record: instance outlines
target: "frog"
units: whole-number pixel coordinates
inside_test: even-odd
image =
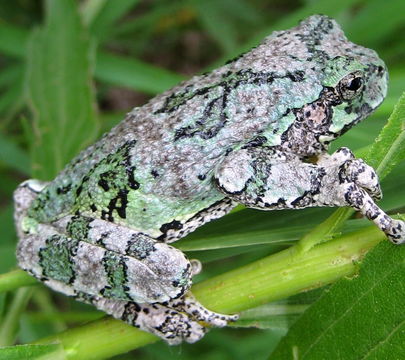
[[[394,244],[405,242],[405,223],[388,216],[376,203],[383,196],[376,171],[344,147],[331,154],[327,153],[329,144],[373,112],[386,97],[388,76],[387,68],[375,51],[350,42],[336,21],[324,15],[312,15],[289,30],[273,32],[258,46],[210,72],[195,76],[130,111],[124,120],[73,159],[52,181],[28,180],[21,184],[14,193],[16,226],[19,238],[17,257],[19,266],[51,288],[95,307],[142,330],[153,333],[172,345],[200,340],[210,327],[222,327],[238,319],[238,314],[220,314],[206,308],[195,299],[190,290],[193,276],[200,272],[201,264],[196,260],[189,260],[181,251],[170,245],[206,223],[225,215],[238,205],[261,210],[299,209],[310,207],[351,207],[376,224]]]

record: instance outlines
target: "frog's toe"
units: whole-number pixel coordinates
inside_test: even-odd
[[[211,326],[216,327],[223,327],[227,326],[228,322],[233,322],[237,320],[238,320],[239,316],[237,314],[233,315],[228,315],[216,313],[207,309],[203,308],[200,310],[192,310],[192,315],[196,320],[201,321]]]
[[[240,317],[237,315],[230,315],[220,314],[207,309],[195,299],[191,293],[188,293],[187,295],[181,298],[170,301],[170,306],[189,315],[193,320],[207,324],[208,326],[219,327],[224,327],[230,322],[236,321]]]
[[[185,315],[174,310],[170,310],[168,314],[162,315],[161,319],[157,319],[157,323],[152,326],[150,326],[149,320],[140,327],[149,331],[162,338],[170,345],[176,345],[180,344],[184,341],[189,343],[193,343],[201,339],[205,334],[207,330],[206,328],[197,322],[192,320]]]
[[[190,260],[191,266],[191,272],[193,276],[199,274],[201,272],[202,268],[202,266],[201,262],[197,259],[192,259]]]
[[[401,244],[405,243],[405,223],[404,221],[392,219],[391,222],[389,230],[388,229],[386,233],[390,241],[395,244]]]
[[[378,200],[382,199],[382,194],[378,176],[373,168],[368,165],[361,159],[351,159],[346,161],[340,166],[339,171],[339,180],[342,182],[352,182],[365,190],[373,199]]]
[[[218,327],[222,327],[227,326],[229,322],[233,322],[238,320],[240,316],[236,314],[232,315],[228,315],[213,313],[207,320],[206,322],[212,326]]]

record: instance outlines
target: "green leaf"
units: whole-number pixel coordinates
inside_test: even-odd
[[[121,0],[107,1],[103,0],[101,3],[102,5],[94,15],[89,21],[91,34],[95,36],[99,41],[104,39],[110,36],[113,30],[113,25],[125,14],[132,8],[139,3],[139,0]],[[87,1],[87,5],[88,4],[96,3],[93,1]]]
[[[11,140],[11,139],[6,137],[0,133],[0,161],[12,168],[22,173],[22,174],[29,175],[30,163],[28,155]]]
[[[371,0],[364,3],[360,11],[353,14],[352,21],[348,21],[345,30],[347,32],[348,38],[355,42],[371,47],[377,46],[381,42],[386,42],[392,32],[396,29],[401,29],[404,24],[404,4],[403,0],[392,0],[389,2],[389,6],[384,2],[380,0]],[[378,29],[378,31],[370,31],[370,29]]]
[[[382,201],[378,203],[382,208],[388,211],[394,209],[398,209],[404,206],[405,192],[405,188],[403,180],[403,176],[405,172],[405,161],[394,168],[390,174],[385,178],[381,184],[383,191],[384,195]]]
[[[130,59],[122,56],[114,55],[102,52],[98,52],[95,73],[96,77],[100,80],[110,84],[127,87],[147,93],[154,94],[161,92],[175,85],[183,79],[182,76],[135,59]]]
[[[175,85],[184,79],[182,76],[171,71],[151,65],[138,59],[130,58],[101,51],[99,51],[95,60],[95,76],[97,79],[112,85],[122,86],[139,91],[152,94],[156,94],[165,90]],[[83,38],[83,30],[76,28],[73,33],[63,32],[53,37],[48,27],[46,34],[46,38],[50,40],[49,49],[52,43],[55,47],[59,45],[59,49],[53,49],[48,55],[42,54],[57,69],[57,64],[52,63],[52,58],[59,54],[58,60],[62,52],[67,52],[69,59],[73,58],[73,54],[80,55],[80,53],[72,53],[65,47],[69,46],[61,37],[66,36],[72,38],[80,38],[80,42],[75,45],[79,48],[81,44],[87,43],[87,40]],[[25,39],[28,35],[26,31],[20,27],[7,25],[7,29],[10,28],[12,32],[18,33],[23,40],[15,42],[12,47],[6,44],[2,47],[0,43],[0,50],[8,55],[22,57],[25,55]],[[66,19],[63,22],[54,24],[61,30],[66,29],[71,25],[65,23]],[[34,65],[41,65],[39,64],[32,64],[32,60],[29,53],[28,62],[29,70]],[[49,69],[44,62],[42,72],[44,72]],[[1,39],[2,24],[0,21],[0,42]],[[81,27],[79,21],[75,21],[77,26]],[[88,63],[88,59],[84,60],[84,64]],[[45,47],[46,39],[42,41]],[[42,50],[46,49],[38,49],[40,55]],[[56,74],[53,70],[51,74]],[[37,72],[41,71],[38,67]],[[61,0],[62,3],[67,0]],[[30,50],[32,50],[30,44],[29,45]]]
[[[14,223],[13,218],[13,206],[14,205],[10,204],[0,209],[0,224],[2,224],[1,231],[1,245],[5,246],[9,246],[11,245],[15,246],[15,240],[16,236]],[[4,269],[1,265],[0,268]],[[0,254],[4,254],[1,251]],[[4,262],[4,258],[1,260]]]
[[[16,259],[15,254],[16,248],[15,244],[0,244],[0,252],[2,257],[2,261],[0,263],[0,273],[2,274],[16,267]],[[15,238],[12,239],[15,241]]]
[[[24,55],[24,51],[27,41],[27,35],[28,35],[26,30],[6,23],[0,19],[0,52],[6,54],[10,55],[14,57],[21,57]]]
[[[84,2],[83,0],[81,7],[80,6],[80,11],[83,23],[87,26],[93,23],[95,19],[99,14],[107,2],[109,0],[85,0]]]
[[[4,129],[8,123],[7,119],[8,120],[14,116],[22,107],[24,103],[23,72],[19,65],[19,69],[10,67],[4,71],[2,75],[6,75],[1,79],[5,87],[5,91],[1,94],[0,101],[0,111],[2,118],[3,122],[0,127]],[[3,74],[8,70],[11,70],[11,72],[7,74]],[[12,80],[9,84],[5,84],[8,80]]]
[[[16,63],[3,68],[1,72],[0,73],[0,88],[7,87],[14,83],[19,79],[22,78],[23,68],[22,64],[17,62]]]
[[[403,280],[405,273],[405,247],[392,245],[385,241],[368,254],[363,263],[358,277],[351,279],[342,279],[330,288],[292,327],[287,335],[272,354],[270,359],[328,359],[332,360],[371,359],[403,359],[403,334],[405,330],[405,296]]]
[[[184,9],[186,3],[180,2],[161,2],[157,5],[156,5],[147,11],[139,14],[135,17],[130,17],[123,22],[117,23],[115,27],[112,30],[114,37],[121,37],[127,35],[134,36],[130,34],[134,34],[147,33],[153,32],[155,28],[162,18],[169,17],[175,17],[178,12]]]
[[[34,285],[38,284],[37,280],[24,271],[22,270],[15,270],[4,274],[0,274],[0,292],[10,291],[16,289],[20,287]]]
[[[367,163],[371,166],[375,168],[380,178],[384,178],[399,162],[405,159],[405,92],[404,92],[395,106],[393,111],[387,123],[381,132],[376,141],[371,148],[366,159]]]
[[[91,81],[91,53],[86,34],[80,23],[80,18],[75,7],[75,2],[71,0],[52,1],[48,0],[46,4],[47,13],[45,26],[40,30],[34,32],[29,42],[28,57],[27,83],[30,106],[34,116],[35,138],[32,142],[33,170],[34,176],[44,180],[52,178],[62,169],[65,164],[83,148],[93,142],[97,133],[98,124],[96,116],[94,91]]]
[[[219,249],[251,246],[256,245],[267,244],[290,245],[308,232],[313,226],[313,225],[306,224],[297,226],[292,226],[286,223],[279,227],[269,227],[269,229],[261,231],[241,231],[235,234],[223,233],[225,234],[219,233],[196,238],[192,240],[188,238],[182,239],[172,245],[184,251],[197,251]],[[350,220],[344,230],[344,232],[353,231],[363,227],[369,225],[369,222],[358,220]]]
[[[213,0],[207,0],[203,2],[198,0],[193,0],[193,4],[197,11],[201,22],[207,32],[220,46],[225,54],[232,52],[236,46],[236,30],[229,17],[225,16],[220,2]]]
[[[0,348],[0,360],[23,360],[44,359],[44,355],[50,354],[54,355],[59,354],[57,357],[53,357],[54,360],[64,359],[66,357],[62,357],[63,350],[61,346],[57,344],[50,344],[46,345],[22,345],[12,346]]]

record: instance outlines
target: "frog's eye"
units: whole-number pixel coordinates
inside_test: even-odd
[[[354,72],[347,75],[339,82],[338,86],[338,90],[341,96],[344,100],[350,100],[357,96],[359,94],[360,94],[363,87],[363,74],[360,72]]]

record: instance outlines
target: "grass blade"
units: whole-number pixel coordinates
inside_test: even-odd
[[[95,72],[96,77],[100,80],[110,84],[127,87],[147,93],[154,94],[161,92],[175,85],[183,79],[180,75],[171,72],[140,61],[135,59],[131,59],[121,56],[100,52],[97,56],[97,62]]]
[[[113,27],[116,22],[119,19],[139,3],[139,0],[116,0],[114,1],[103,1],[102,5],[98,11],[88,23],[90,25],[89,29],[90,33],[96,37],[100,41],[102,41],[113,33]]]
[[[11,168],[16,170],[28,176],[29,176],[30,162],[28,154],[20,148],[10,139],[6,137],[0,133],[0,162],[7,165]]]
[[[370,149],[366,159],[365,159],[369,165],[375,168],[380,178],[384,178],[399,162],[405,160],[405,91],[396,104],[392,113],[389,118],[387,123]]]
[[[42,29],[35,31],[29,43],[28,54],[27,86],[30,105],[34,118],[35,138],[32,142],[33,168],[33,175],[43,180],[49,179],[55,176],[71,158],[75,156],[81,149],[93,142],[97,133],[98,125],[95,108],[95,98],[91,80],[91,54],[88,40],[75,7],[75,3],[71,0],[47,1],[47,11],[46,24]]]

